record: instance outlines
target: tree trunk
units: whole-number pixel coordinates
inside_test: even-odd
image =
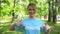
[[[59,15],[60,13],[59,14],[60,10],[60,0],[58,0],[58,10],[59,12],[58,11]]]
[[[56,18],[57,12],[57,8],[58,0],[55,0],[55,3],[54,0],[52,2],[52,8],[53,12],[52,10],[53,14],[53,23],[55,24],[57,20]]]
[[[12,10],[12,23],[13,23],[15,16],[14,10]],[[14,4],[13,8],[15,8],[15,1],[17,0],[14,0]]]
[[[56,21],[56,10],[54,8],[53,17],[53,22],[55,25]]]
[[[51,16],[50,5],[50,0],[48,3],[49,9],[48,20],[49,23],[51,20]]]
[[[15,16],[14,10],[12,10],[12,22],[10,23],[13,23]]]
[[[53,19],[53,23],[56,23],[56,19],[55,21],[56,15],[56,11],[54,7],[55,5],[54,4],[54,0],[52,0],[52,7]]]

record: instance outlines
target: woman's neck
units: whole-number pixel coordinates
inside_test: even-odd
[[[29,18],[33,19],[36,18],[34,17],[36,16],[33,16]]]

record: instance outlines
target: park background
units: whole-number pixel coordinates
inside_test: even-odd
[[[0,0],[0,34],[23,34],[23,29],[22,29],[18,31],[17,31],[13,30],[15,31],[10,31],[9,28],[12,22],[13,23],[17,22],[17,21],[28,17],[27,8],[28,4],[31,3],[35,3],[37,6],[37,13],[36,14],[38,18],[44,21],[44,22],[49,24],[51,28],[51,30],[50,34],[60,34],[60,0]]]

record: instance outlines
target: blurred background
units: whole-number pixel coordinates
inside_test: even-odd
[[[22,30],[18,31],[13,30],[15,31],[10,31],[9,28],[12,22],[13,23],[17,22],[17,21],[28,17],[27,7],[30,2],[31,4],[31,2],[36,4],[37,6],[37,13],[36,14],[38,18],[44,21],[44,22],[49,24],[51,28],[51,30],[50,34],[60,34],[60,0],[0,0],[0,34],[23,34],[23,31],[25,30],[21,29]],[[43,34],[43,33],[42,32],[42,34]]]

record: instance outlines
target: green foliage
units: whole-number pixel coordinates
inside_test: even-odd
[[[46,1],[40,0],[28,0],[30,1],[26,0],[23,0],[19,1],[21,0],[16,0],[15,4],[15,8],[14,5],[14,0],[3,0],[3,2],[1,2],[1,7],[0,5],[1,9],[0,7],[2,13],[1,16],[4,17],[6,15],[11,16],[11,13],[13,9],[15,13],[15,14],[19,14],[20,12],[24,13],[26,13],[22,15],[25,17],[25,15],[28,15],[27,11],[27,7],[29,2],[33,2],[37,4],[37,13],[38,17],[43,15],[43,16],[48,14],[48,7],[47,0]],[[44,2],[44,3],[43,4],[43,2]]]
[[[0,5],[1,12],[1,16],[3,19],[6,15],[11,16],[11,13],[13,9],[15,14],[15,15],[19,15],[20,13],[24,14],[21,16],[24,18],[29,17],[25,15],[28,15],[27,8],[28,4],[32,2],[35,3],[36,3],[37,7],[37,15],[36,13],[37,17],[41,18],[39,17],[43,16],[47,16],[48,14],[48,1],[53,1],[51,0],[16,0],[15,3],[15,7],[14,4],[14,0],[1,0],[4,2],[0,2],[1,6]],[[57,14],[60,14],[60,10],[58,10]],[[60,5],[59,4],[59,6],[60,6]],[[52,10],[51,9],[51,11],[52,11]]]

